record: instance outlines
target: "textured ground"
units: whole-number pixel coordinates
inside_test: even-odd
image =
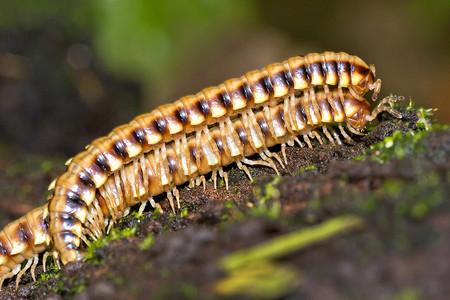
[[[228,192],[223,185],[214,190],[210,181],[204,191],[202,187],[181,190],[182,208],[175,216],[170,214],[167,203],[163,202],[164,213],[145,211],[143,216],[132,215],[122,220],[106,242],[92,250],[89,261],[69,264],[58,271],[42,272],[41,266],[36,270],[40,281],[33,283],[30,275],[25,275],[17,292],[11,280],[0,293],[0,299],[199,299],[249,299],[253,298],[314,299],[446,299],[450,292],[448,281],[450,277],[450,203],[448,197],[450,190],[450,130],[437,130],[405,140],[407,130],[417,130],[417,111],[403,111],[404,119],[400,121],[387,117],[365,137],[355,138],[355,143],[332,147],[327,145],[311,149],[292,147],[287,150],[289,165],[281,171],[281,177],[266,168],[250,168],[255,180],[251,183],[240,170],[230,168],[230,187]],[[49,181],[60,172],[63,160],[41,157],[18,158],[20,154],[4,145],[1,149],[0,160],[6,171],[0,175],[0,193],[1,199],[0,221],[3,226],[45,200],[44,192]],[[278,239],[292,233],[297,241],[307,238],[301,232],[309,228],[316,241],[289,248],[287,241]],[[320,238],[326,224],[335,221],[342,225],[336,233]],[[395,131],[400,131],[391,142],[363,153],[369,146],[380,142]],[[246,260],[234,267],[227,267],[226,261],[240,261],[243,256]],[[353,218],[357,223],[344,223],[342,216]],[[260,252],[241,252],[257,245]],[[359,156],[369,159],[352,159]]]

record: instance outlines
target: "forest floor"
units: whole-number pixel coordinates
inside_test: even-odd
[[[438,125],[430,126],[426,110],[403,109],[401,121],[383,113],[379,123],[366,136],[354,137],[354,142],[337,146],[325,145],[312,148],[289,147],[287,151],[288,165],[277,176],[273,170],[263,167],[250,167],[254,181],[248,180],[244,173],[236,168],[228,168],[230,185],[227,191],[222,181],[215,190],[210,179],[205,187],[180,188],[181,208],[173,215],[166,201],[162,200],[163,213],[147,208],[141,216],[136,213],[137,209],[118,223],[110,234],[90,248],[87,261],[68,264],[58,271],[55,267],[45,273],[40,265],[36,270],[38,281],[34,282],[28,273],[23,276],[17,291],[14,280],[6,281],[0,295],[0,299],[284,299],[447,299],[450,294],[450,182],[450,129]],[[0,223],[2,227],[44,202],[46,185],[63,170],[63,159],[22,155],[4,144],[0,149],[0,162],[7,170],[0,175]]]

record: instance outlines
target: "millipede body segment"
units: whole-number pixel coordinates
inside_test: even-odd
[[[382,111],[387,111],[397,117],[402,116],[385,103],[402,99],[395,97],[386,97],[372,110],[363,96],[369,89],[374,91],[372,97],[375,101],[382,82],[375,79],[374,67],[366,64],[360,58],[343,53],[326,52],[322,54],[310,54],[304,57],[294,57],[282,63],[272,64],[261,70],[250,72],[238,79],[231,79],[218,86],[205,89],[194,96],[184,97],[172,104],[162,106],[150,113],[139,116],[129,123],[116,128],[107,136],[95,140],[82,152],[68,162],[67,170],[51,186],[53,193],[49,204],[34,210],[17,221],[8,224],[0,234],[0,289],[2,281],[17,274],[17,285],[20,277],[32,265],[32,276],[39,252],[50,251],[65,264],[83,257],[81,242],[89,243],[89,237],[96,240],[119,218],[127,214],[131,206],[142,202],[141,211],[147,202],[157,206],[152,197],[166,192],[171,208],[175,210],[174,198],[179,208],[178,185],[188,182],[205,184],[205,175],[212,172],[212,178],[216,186],[217,174],[223,177],[228,189],[228,178],[222,167],[234,163],[251,177],[246,165],[263,165],[278,170],[275,160],[282,168],[286,162],[285,145],[313,146],[310,139],[317,139],[321,145],[324,138],[333,144],[341,142],[340,137],[351,140],[344,126],[352,133],[357,134]],[[281,145],[283,159],[267,149],[277,144]],[[338,123],[339,134],[331,127],[330,123]],[[258,159],[249,159],[254,154],[260,155]],[[26,260],[26,266],[20,266]]]
[[[48,231],[48,225],[43,216],[47,213],[47,204],[29,212],[21,218],[8,224],[0,233],[0,290],[4,280],[17,274],[16,283],[17,286],[23,273],[31,267],[31,276],[35,279],[34,271],[38,262],[38,255],[42,252],[49,248],[51,241]],[[24,267],[21,266],[22,262],[26,262]],[[45,267],[45,258],[44,265]]]

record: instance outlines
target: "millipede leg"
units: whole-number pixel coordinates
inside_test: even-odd
[[[175,209],[173,201],[173,196],[171,192],[167,192],[167,198],[169,202],[173,213],[175,214]]]
[[[366,120],[370,122],[371,121],[375,119],[380,112],[385,111],[386,111],[398,118],[402,118],[402,115],[397,111],[391,107],[385,105],[388,103],[404,101],[404,97],[400,96],[401,97],[393,96],[389,96],[384,98],[383,98],[379,103],[373,110],[371,115],[366,117]]]
[[[0,292],[4,281],[4,280],[12,277],[16,274],[18,273],[16,272],[12,271],[10,272],[5,274],[1,277],[0,278]],[[18,266],[20,267],[20,265]],[[20,270],[20,268],[18,269]]]
[[[272,166],[267,161],[261,160],[252,160],[245,158],[244,157],[241,161],[246,164],[251,165],[258,165],[265,166],[271,168]]]
[[[214,189],[218,188],[217,187],[217,170],[213,170],[211,177],[212,181],[213,179]]]
[[[330,105],[332,109],[332,111],[336,112],[337,110],[336,106],[333,99],[332,98],[332,94],[330,92],[329,88],[327,84],[326,83],[323,87],[325,94],[327,98],[327,100]],[[341,103],[343,100],[343,93],[342,96],[341,98],[342,89],[343,88],[339,87]]]
[[[30,267],[33,261],[33,259],[28,259],[28,260],[26,264],[19,272],[16,277],[16,289],[17,289],[20,282],[20,279],[23,275]]]
[[[260,152],[259,155],[260,153],[261,158],[269,164],[272,169],[274,169],[278,176],[279,174],[279,172],[275,164],[271,158],[267,157],[264,153]]]
[[[310,149],[311,147],[312,149],[312,145],[310,140],[308,136],[309,135],[303,134],[303,138]]]
[[[348,123],[346,123],[347,127],[353,134],[358,135],[364,135],[364,134],[355,129],[355,128]]]
[[[338,127],[343,137],[347,140],[351,142],[353,142],[353,140],[345,131],[342,125],[343,124],[339,124]]]
[[[177,202],[178,209],[180,209],[180,202],[179,191],[176,187],[172,190],[172,194],[174,195]]]
[[[286,149],[286,145],[284,142],[281,146],[281,150],[285,164],[286,166],[287,164]]]
[[[316,99],[316,95],[313,87],[310,87],[310,100],[313,107],[314,112],[316,120],[317,123],[313,123],[316,124],[322,119],[321,114],[319,110],[319,107]]]
[[[342,141],[341,141],[338,133],[332,128],[330,128],[330,130],[334,138],[338,145],[342,145]]]
[[[283,168],[285,168],[285,165],[284,165],[282,160],[278,154],[273,152],[268,151],[270,150],[265,150],[264,153],[269,157],[274,157],[278,162],[281,166]]]
[[[160,204],[159,203],[155,203],[154,207],[156,211],[157,210],[160,214],[163,214],[163,210]]]
[[[52,255],[51,254],[51,252],[45,252],[43,256],[43,271],[46,272],[46,264],[48,256]],[[0,286],[1,288],[1,284]]]
[[[309,135],[311,138],[315,138],[319,141],[320,145],[323,145],[323,143],[322,139],[319,134],[315,131],[311,131],[309,134]]]
[[[148,201],[151,205],[154,209],[156,206],[156,204],[153,198],[154,197],[150,197],[148,200]]]
[[[247,167],[248,166],[243,165],[239,160],[237,163],[238,168],[242,170],[246,173],[250,180],[252,180],[252,177]]]
[[[142,215],[143,212],[146,206],[148,201],[145,201],[144,203],[143,201],[139,208],[138,213],[139,216]]]
[[[109,221],[109,224],[107,228],[107,233],[108,235],[113,226],[116,222],[112,219]]]
[[[90,242],[89,241],[84,233],[82,233],[80,237],[83,242],[89,247],[90,246]],[[83,229],[82,231],[84,231]]]
[[[52,255],[54,262],[54,263],[57,267],[58,269],[62,269],[61,268],[60,262],[59,255],[58,251],[55,250],[53,251],[52,252],[53,255]]]
[[[305,145],[299,140],[297,136],[293,136],[293,140],[301,147],[303,148]]]
[[[206,181],[205,176],[202,175],[196,179],[196,186],[199,186],[202,182],[203,186],[204,191],[206,188]]]
[[[369,89],[372,90],[373,88],[374,92],[372,96],[372,100],[375,101],[377,100],[378,93],[380,92],[381,88],[381,83],[382,85],[381,79],[377,79],[373,84],[369,86]],[[371,67],[373,67],[372,65]]]
[[[325,135],[334,147],[334,145],[335,145],[333,137],[331,135],[328,130],[326,126],[322,126],[322,129]]]
[[[35,280],[36,282],[35,274],[35,270],[39,261],[39,257],[38,254],[35,254],[34,259],[33,265],[31,267],[30,272],[34,282]]]
[[[225,173],[221,167],[219,170],[219,177],[220,175],[223,179],[224,178],[225,183],[226,187],[226,190],[228,190],[228,175],[226,171]]]
[[[195,187],[195,179],[193,178],[192,177],[189,181],[189,183],[188,187],[191,188]]]
[[[94,206],[97,213],[98,220],[99,224],[104,224],[104,222],[105,218],[103,213],[100,207],[97,198],[93,203]]]

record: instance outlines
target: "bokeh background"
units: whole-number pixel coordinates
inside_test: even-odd
[[[382,95],[394,94],[403,95],[422,106],[437,108],[436,117],[440,123],[450,123],[450,0],[368,1],[340,1],[198,0],[167,1],[143,0],[88,0],[68,1],[32,0],[12,1],[0,0],[0,143],[8,143],[26,151],[49,154],[74,155],[94,138],[108,133],[112,127],[129,121],[136,115],[150,110],[161,104],[172,102],[183,95],[195,93],[205,87],[217,84],[229,78],[240,76],[247,71],[297,55],[304,55],[311,52],[342,51],[357,55],[377,67],[377,76],[383,80]]]

